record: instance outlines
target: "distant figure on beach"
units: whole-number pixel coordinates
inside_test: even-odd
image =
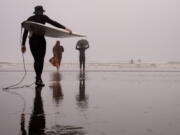
[[[40,86],[44,86],[44,84],[42,80],[41,76],[43,69],[44,63],[44,59],[46,51],[46,41],[44,37],[44,35],[40,35],[30,32],[29,32],[30,34],[29,39],[30,49],[34,59],[34,68],[36,75],[36,80],[35,84]],[[36,6],[35,8],[34,15],[28,18],[27,21],[31,21],[43,24],[48,23],[56,27],[64,29],[68,31],[70,35],[71,33],[72,35],[72,31],[66,27],[55,21],[51,19],[47,16],[43,14],[45,11],[42,6]],[[26,50],[25,44],[28,33],[28,30],[25,29],[23,35],[22,39],[22,43],[21,50],[23,54],[24,52],[25,54]],[[22,24],[23,26],[23,23]]]
[[[87,40],[83,39],[82,39],[78,41],[76,45],[76,50],[79,50],[79,57],[80,71],[82,71],[82,69],[84,73],[85,69],[85,50],[89,48],[89,44]],[[83,70],[82,68],[83,66]]]
[[[134,64],[134,60],[132,58],[130,61],[130,64]]]
[[[63,46],[60,45],[60,41],[56,41],[56,43],[53,48],[53,57],[48,61],[54,66],[56,66],[58,72],[60,69],[61,62],[62,56],[62,52],[63,54],[64,50]]]

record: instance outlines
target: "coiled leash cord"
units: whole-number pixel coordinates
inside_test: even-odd
[[[35,82],[32,83],[28,85],[18,86],[18,85],[22,83],[25,78],[27,74],[27,72],[25,64],[25,59],[23,53],[22,54],[23,64],[24,70],[24,74],[21,80],[17,83],[4,88],[3,89],[3,90],[14,89],[22,88],[27,87],[31,87]],[[22,27],[21,25],[20,39],[20,43],[21,45],[22,33]]]

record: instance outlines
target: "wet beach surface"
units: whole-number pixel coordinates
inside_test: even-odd
[[[179,127],[180,123],[180,72],[100,72],[87,72],[81,75],[78,71],[74,72],[62,72],[58,73],[54,71],[46,72],[43,73],[43,78],[45,85],[43,88],[32,85],[32,87],[7,90],[2,90],[2,88],[18,82],[23,77],[23,72],[7,72],[0,71],[0,85],[1,89],[0,94],[0,106],[1,110],[0,117],[0,135],[39,134],[50,135],[179,135],[180,131]],[[30,84],[34,81],[34,72],[28,72],[26,78],[20,86]]]

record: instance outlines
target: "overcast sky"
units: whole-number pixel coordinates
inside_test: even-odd
[[[1,46],[0,53],[0,62],[22,62],[20,47],[21,47],[20,40],[20,23],[33,14],[34,8],[37,5],[42,5],[46,11],[45,14],[62,24],[71,29],[72,31],[87,35],[86,39],[89,41],[90,48],[86,52],[86,57],[88,62],[119,62],[128,61],[131,59],[140,59],[146,61],[180,61],[180,11],[180,0],[14,0],[16,1],[8,0],[1,0],[0,5],[0,18],[1,16],[0,35]],[[74,63],[78,62],[78,52],[75,48],[76,42],[81,38],[69,38],[65,39],[47,38],[47,48],[45,62],[47,62],[52,55],[52,48],[56,41],[56,40],[60,40],[65,50],[62,61],[65,63],[73,62]],[[29,44],[27,39],[26,43],[27,49],[25,56],[26,62],[32,62],[33,60],[29,48]]]

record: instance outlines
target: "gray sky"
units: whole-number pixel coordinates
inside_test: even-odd
[[[180,26],[179,28],[180,20],[179,14],[180,0],[74,0],[20,0],[16,1],[8,0],[1,0],[0,5],[0,15],[1,19],[0,32],[1,47],[0,52],[0,62],[22,62],[20,47],[20,23],[33,14],[34,8],[37,5],[42,5],[46,11],[45,14],[62,24],[71,29],[72,31],[87,35],[87,39],[90,44],[90,48],[86,51],[87,61],[90,62],[119,62],[128,61],[131,59],[140,59],[146,61],[180,61]],[[81,38],[70,38],[64,39],[46,38],[47,42],[47,48],[45,62],[47,62],[52,55],[52,48],[56,41],[56,40],[60,40],[65,49],[62,62],[66,63],[71,62],[75,63],[78,62],[78,53],[75,49],[76,42]],[[25,56],[26,62],[32,62],[32,57],[29,48],[29,44],[27,39],[26,43],[27,49]]]

